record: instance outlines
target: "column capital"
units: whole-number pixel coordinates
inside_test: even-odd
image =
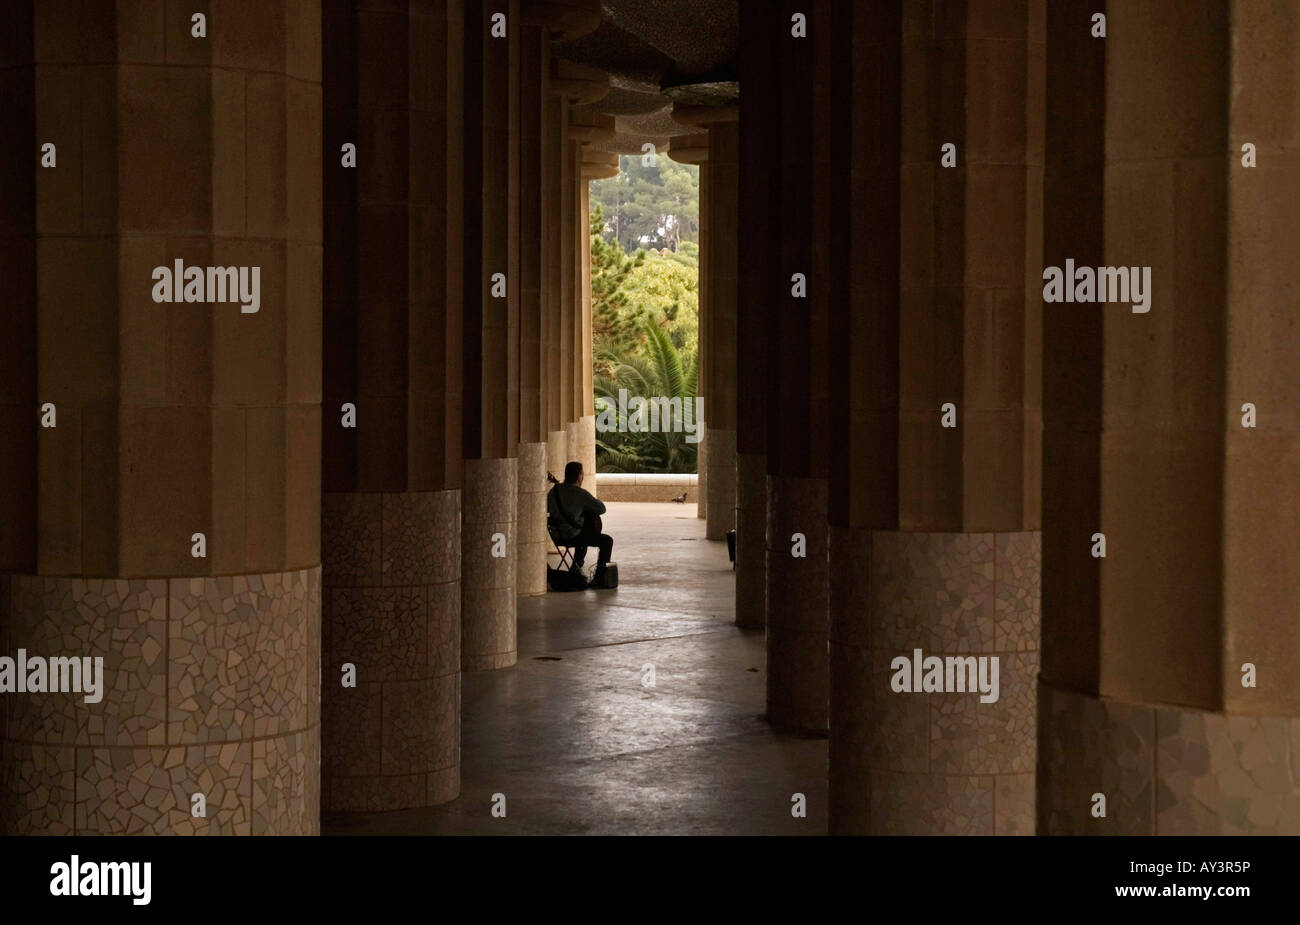
[[[618,174],[620,167],[618,154],[584,146],[582,154],[581,176],[585,179],[602,179],[612,177]]]
[[[566,140],[576,141],[586,144],[606,143],[614,140],[617,134],[614,116],[594,112],[584,108],[571,108],[566,133]]]
[[[674,121],[684,126],[705,128],[714,123],[739,121],[740,115],[739,105],[702,105],[673,102],[671,116]]]
[[[561,96],[573,105],[582,105],[596,102],[604,98],[609,92],[609,76],[605,72],[593,67],[582,65],[559,58],[553,58],[551,72],[548,84],[549,92]]]
[[[707,162],[709,148],[707,131],[698,133],[673,136],[670,140],[669,144],[668,157],[679,163],[696,165]]]

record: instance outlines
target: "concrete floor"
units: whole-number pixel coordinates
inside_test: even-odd
[[[519,598],[518,616],[519,663],[512,669],[463,675],[462,794],[455,802],[431,809],[324,818],[324,834],[825,834],[826,741],[773,734],[764,721],[765,652],[763,634],[734,627],[734,580],[724,543],[706,541],[694,504],[615,503],[603,519],[620,570],[620,589]],[[797,792],[807,798],[807,819],[793,819],[791,798]],[[506,819],[493,818],[490,811],[494,793],[506,795]],[[643,686],[646,665],[654,665],[654,687]],[[596,559],[594,548],[588,552],[588,572]]]

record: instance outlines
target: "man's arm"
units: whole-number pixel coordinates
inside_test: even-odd
[[[606,505],[584,489],[579,489],[582,494],[582,501],[584,514],[603,515],[606,511]]]

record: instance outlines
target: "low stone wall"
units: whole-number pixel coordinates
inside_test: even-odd
[[[629,474],[600,472],[599,479],[601,500],[608,502],[665,502],[670,501],[686,493],[685,503],[695,504],[698,500],[697,475],[692,473],[682,474]]]

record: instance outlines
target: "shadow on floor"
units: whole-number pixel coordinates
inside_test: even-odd
[[[734,627],[734,580],[725,543],[707,541],[695,506],[669,503],[611,503],[603,521],[614,538],[621,588],[518,599],[518,665],[506,670],[465,674],[462,680],[462,794],[455,802],[429,809],[325,818],[323,834],[825,834],[826,741],[774,734],[764,721],[765,653],[763,633]],[[806,795],[807,819],[791,817],[792,794]],[[492,817],[493,794],[505,795],[506,818]]]

